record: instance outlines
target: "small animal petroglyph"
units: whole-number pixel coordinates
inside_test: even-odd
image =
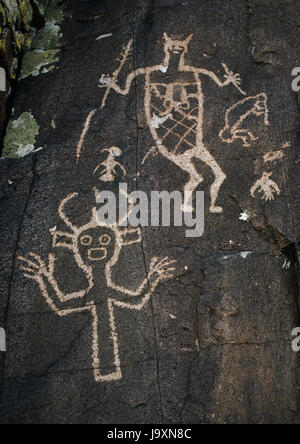
[[[117,168],[120,169],[124,176],[127,174],[125,168],[117,160],[116,162],[116,157],[120,157],[122,154],[122,150],[117,147],[113,147],[109,148],[106,148],[101,151],[109,153],[106,160],[96,167],[94,174],[102,169],[102,173],[101,170],[99,179],[103,182],[113,182],[117,173]]]
[[[275,151],[271,151],[265,154],[264,157],[264,164],[271,163],[276,162],[274,161],[282,160],[285,156],[285,150],[291,147],[292,145],[292,143],[291,142],[287,142],[283,144],[280,150]]]
[[[274,195],[276,192],[279,196],[281,192],[281,191],[277,184],[272,180],[269,178],[271,177],[273,173],[271,172],[264,172],[261,178],[262,179],[257,180],[257,181],[251,189],[251,195],[254,199],[257,191],[260,193],[263,193],[262,200],[270,201],[274,200]]]
[[[252,97],[248,97],[232,106],[226,111],[225,122],[225,127],[221,130],[219,135],[223,142],[232,143],[238,139],[242,140],[244,147],[251,147],[254,141],[258,139],[247,127],[247,120],[252,116],[258,117],[263,116],[265,125],[269,127],[269,115],[267,94],[262,93]]]
[[[100,224],[97,218],[96,208],[93,208],[90,222],[83,226],[76,226],[66,215],[65,206],[78,195],[74,193],[66,197],[60,204],[58,214],[69,230],[65,232],[53,230],[53,248],[61,248],[70,250],[74,256],[76,264],[86,274],[88,287],[84,290],[69,294],[61,290],[55,277],[56,263],[56,257],[54,253],[50,253],[48,258],[45,262],[36,253],[29,253],[28,257],[17,257],[21,263],[20,267],[26,278],[33,280],[37,283],[43,296],[51,309],[58,315],[62,317],[79,312],[88,312],[92,319],[92,366],[96,382],[103,382],[116,381],[122,378],[118,333],[115,317],[115,308],[134,310],[141,310],[149,300],[159,284],[173,278],[176,261],[165,257],[160,258],[154,257],[150,262],[148,275],[138,285],[137,289],[129,289],[115,283],[112,275],[114,267],[117,265],[121,251],[124,247],[142,242],[140,229],[126,229],[122,227],[122,221],[114,225],[110,225],[103,222]],[[133,208],[132,202],[126,217],[128,217]],[[106,286],[105,292],[102,285]]]

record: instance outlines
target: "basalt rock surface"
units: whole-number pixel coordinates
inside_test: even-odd
[[[300,422],[299,354],[292,350],[292,330],[300,326],[299,303],[299,164],[299,94],[293,91],[291,72],[299,63],[300,31],[300,8],[298,0],[73,0],[48,8],[48,19],[24,59],[4,144],[4,157],[0,162],[0,326],[7,330],[7,353],[1,353],[0,423],[296,423]],[[205,192],[205,224],[203,236],[188,238],[185,227],[144,227],[140,230],[99,226],[92,217],[96,205],[95,190],[119,192],[119,183],[126,183],[129,191],[182,191],[187,188]]]

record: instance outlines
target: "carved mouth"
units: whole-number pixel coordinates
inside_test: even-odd
[[[99,261],[104,260],[107,256],[107,250],[104,248],[94,248],[88,250],[88,256],[89,260],[94,261]]]

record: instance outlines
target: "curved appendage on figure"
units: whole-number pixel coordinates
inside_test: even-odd
[[[139,287],[135,290],[130,290],[124,287],[114,284],[112,280],[112,271],[110,267],[107,268],[107,283],[109,287],[115,290],[118,294],[114,299],[114,303],[119,306],[126,308],[130,308],[140,310],[147,302],[157,287],[160,283],[173,278],[174,272],[177,269],[173,266],[178,262],[176,260],[172,260],[168,257],[161,258],[155,257],[151,260],[148,277],[143,280]]]
[[[200,74],[205,75],[209,77],[220,87],[225,87],[231,85],[229,84],[233,84],[238,90],[242,95],[246,96],[246,92],[241,89],[241,87],[242,81],[239,73],[235,74],[231,71],[228,69],[227,65],[223,63],[222,65],[225,71],[225,75],[224,76],[225,80],[220,80],[218,76],[213,72],[206,69],[201,68],[197,68],[183,64],[180,67],[181,70],[189,71],[199,75]]]
[[[59,315],[63,316],[73,311],[79,311],[88,310],[89,308],[82,306],[82,299],[88,292],[90,288],[82,291],[69,294],[65,294],[59,289],[58,284],[54,277],[55,257],[50,253],[48,261],[48,265],[37,255],[33,253],[29,253],[29,259],[21,256],[17,257],[21,263],[20,268],[26,278],[36,281],[40,289],[42,294],[50,308]]]

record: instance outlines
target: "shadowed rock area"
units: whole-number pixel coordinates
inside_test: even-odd
[[[291,72],[299,63],[300,29],[300,8],[298,0],[242,0],[49,0],[29,46],[22,49],[22,64],[17,71],[18,81],[12,104],[13,112],[6,130],[0,167],[0,325],[7,333],[7,353],[0,352],[0,423],[170,424],[277,423],[300,423],[299,354],[292,350],[292,330],[300,325],[299,300],[299,164],[299,94],[293,91]],[[103,190],[119,193],[119,183],[127,184],[129,193],[142,190],[148,197],[152,191],[205,191],[205,227],[202,237],[186,237],[186,227],[127,227],[100,223],[96,218],[96,195]],[[197,209],[196,202],[183,202],[184,216]],[[29,6],[37,12],[39,1]],[[27,31],[24,22],[20,32]]]

